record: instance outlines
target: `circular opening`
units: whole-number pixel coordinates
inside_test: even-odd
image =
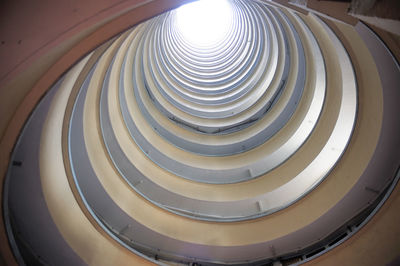
[[[201,47],[211,47],[216,45],[222,41],[227,35],[232,24],[232,15],[233,11],[229,2],[225,0],[200,0],[182,6],[175,11],[175,18],[176,28],[186,42],[194,46]]]

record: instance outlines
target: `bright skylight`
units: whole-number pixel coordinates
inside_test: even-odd
[[[200,0],[182,6],[176,10],[176,18],[175,22],[178,30],[186,41],[195,46],[212,46],[223,40],[226,36],[230,29],[232,21],[232,11],[231,4],[226,0]]]

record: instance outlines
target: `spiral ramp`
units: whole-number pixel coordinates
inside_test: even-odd
[[[47,265],[139,265],[146,264],[251,265],[305,263],[337,247],[368,223],[394,189],[398,179],[400,122],[397,116],[400,83],[399,66],[394,56],[377,35],[361,21],[354,26],[322,17],[310,12],[300,12],[272,2],[232,0],[227,2],[231,9],[228,29],[222,38],[210,44],[196,44],[187,39],[177,27],[177,10],[169,11],[126,30],[97,48],[80,60],[56,82],[35,109],[22,132],[14,151],[5,186],[5,214],[9,240],[17,261],[22,264],[34,261]]]

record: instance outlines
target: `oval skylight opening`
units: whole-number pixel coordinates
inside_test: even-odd
[[[232,23],[233,11],[230,3],[226,0],[200,0],[182,6],[175,11],[175,24],[178,31],[184,40],[193,46],[198,47],[212,47],[224,40],[229,32]]]

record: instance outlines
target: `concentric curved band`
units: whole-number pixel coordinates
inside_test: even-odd
[[[177,11],[173,10],[131,28],[104,44],[77,64],[53,87],[54,98],[46,101],[48,112],[46,120],[41,120],[43,132],[38,146],[41,186],[50,213],[71,246],[79,245],[81,238],[68,227],[69,216],[75,215],[83,228],[90,228],[82,234],[96,240],[116,254],[122,249],[127,260],[134,254],[146,259],[153,256],[176,262],[195,262],[215,264],[260,264],[299,252],[306,253],[316,245],[326,247],[346,228],[356,228],[380,203],[394,178],[382,179],[371,165],[379,165],[386,177],[393,173],[394,163],[385,170],[385,161],[395,151],[385,152],[383,148],[399,131],[396,123],[384,115],[397,107],[390,97],[398,97],[393,88],[399,85],[398,68],[376,36],[364,24],[355,28],[310,14],[299,13],[269,2],[230,0],[231,15],[230,27],[223,39],[211,45],[197,45],[187,39],[177,26]],[[66,206],[62,198],[75,200],[73,206],[60,215],[59,206]],[[383,72],[394,81],[389,84],[382,81]],[[383,57],[386,73],[377,62]],[[374,44],[371,49],[363,40]]]

